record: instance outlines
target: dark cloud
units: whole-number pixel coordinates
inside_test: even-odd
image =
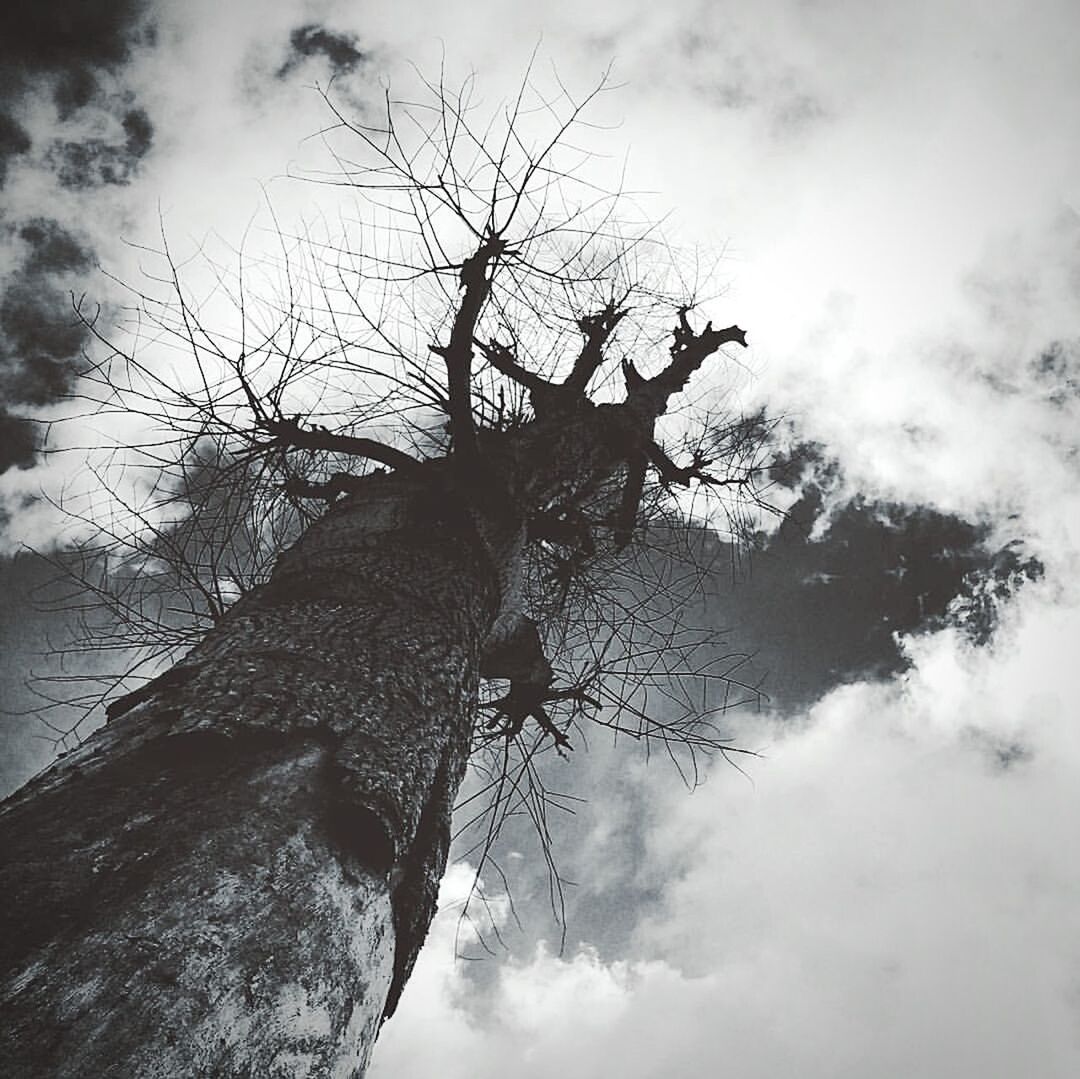
[[[753,538],[749,553],[733,548],[705,529],[692,529],[673,544],[701,567],[711,566],[698,591],[680,607],[683,624],[719,632],[734,653],[748,653],[751,659],[735,673],[747,686],[760,686],[777,714],[797,716],[834,688],[861,680],[885,680],[909,667],[897,636],[959,625],[977,645],[985,644],[994,632],[1001,610],[1018,588],[1041,574],[1041,566],[1017,542],[997,549],[987,527],[925,506],[897,504],[855,497],[837,508],[831,495],[844,484],[840,467],[817,446],[806,445],[777,463],[773,479],[802,493],[776,535]],[[619,805],[615,832],[604,842],[604,874],[594,883],[590,871],[597,817],[586,812],[561,822],[555,857],[565,856],[564,877],[581,883],[564,894],[572,939],[587,939],[604,957],[626,955],[627,934],[658,899],[658,882],[643,875],[642,832],[649,810],[644,787],[622,780],[626,762],[603,736],[590,738],[589,774],[603,788],[597,799]],[[543,924],[537,898],[547,895],[546,860],[532,856],[537,841],[527,814],[506,822],[495,855],[504,862],[526,923]],[[985,747],[996,768],[1022,766],[1025,750],[1021,745],[1002,741]],[[587,791],[587,786],[575,787],[558,761],[543,775],[551,790]],[[532,947],[531,935],[506,935],[509,951],[524,958]],[[470,977],[487,980],[483,964],[469,964]],[[525,859],[506,862],[509,851],[526,851]]]
[[[826,517],[824,489],[841,479],[838,467],[815,447],[804,447],[778,465],[789,484],[804,491],[776,536],[762,537],[745,557],[704,529],[685,537],[697,563],[715,566],[696,599],[684,607],[686,625],[720,628],[734,649],[752,653],[752,660],[736,673],[749,684],[759,683],[779,715],[797,715],[838,686],[862,680],[884,680],[909,666],[895,636],[958,624],[977,645],[990,640],[1001,609],[1018,588],[1041,574],[1043,568],[1016,543],[995,550],[986,527],[930,508],[854,498]],[[543,777],[552,790],[594,791],[596,801],[619,807],[598,829],[596,813],[582,812],[561,820],[554,856],[564,880],[580,882],[564,890],[570,942],[585,939],[606,959],[626,956],[634,929],[662,896],[662,883],[643,872],[650,806],[646,787],[627,773],[625,748],[598,737],[591,740],[587,766],[593,787],[578,786],[555,764]],[[538,842],[527,814],[505,823],[494,854],[506,871],[524,924],[544,925],[547,862],[533,855]],[[1017,741],[985,739],[981,746],[995,769],[1022,768],[1031,751]],[[510,953],[527,960],[534,946],[532,934],[509,933],[502,938]],[[493,975],[481,962],[466,965],[479,993],[489,990]],[[596,877],[597,838],[603,836],[603,873]],[[525,858],[508,861],[510,851],[525,851]],[[463,838],[461,854],[472,839]]]
[[[134,158],[140,158],[146,154],[152,146],[154,129],[146,110],[139,108],[127,110],[121,123],[125,136],[125,148],[130,156]]]
[[[308,59],[321,57],[327,60],[334,75],[349,74],[368,59],[370,55],[357,48],[355,38],[328,30],[316,24],[307,24],[292,31],[290,35],[290,53],[275,75],[280,79],[285,78]]]
[[[0,188],[6,181],[10,158],[24,154],[31,149],[32,142],[28,133],[13,117],[6,113],[0,111]]]
[[[801,481],[803,493],[774,537],[760,539],[749,556],[747,574],[719,601],[726,604],[759,669],[769,671],[764,687],[775,704],[786,709],[806,706],[837,685],[862,679],[885,678],[906,668],[907,661],[896,635],[937,629],[946,624],[960,625],[976,644],[985,644],[994,632],[1001,607],[1021,585],[1042,575],[1041,563],[1025,555],[1017,542],[995,549],[987,527],[925,507],[854,498],[824,520],[825,490],[838,479],[838,467],[815,446],[804,445],[791,457],[779,462],[773,478],[794,488]]]
[[[10,249],[21,261],[16,276],[0,299],[0,402],[0,472],[12,466],[29,467],[39,442],[34,421],[17,415],[19,404],[32,407],[48,404],[68,392],[76,375],[88,330],[72,309],[71,294],[64,286],[86,272],[93,266],[93,253],[79,238],[54,220],[37,216],[8,231],[15,240]]]
[[[0,187],[9,180],[12,161],[23,154],[35,168],[50,168],[59,184],[73,190],[128,183],[153,144],[154,129],[150,116],[124,84],[124,71],[138,49],[155,43],[151,0],[40,0],[0,4]],[[95,263],[93,250],[57,221],[38,215],[21,221],[3,221],[4,261],[11,268],[0,304],[0,469],[31,463],[37,444],[34,422],[19,415],[21,409],[47,405],[70,391],[88,331],[72,310],[70,293]],[[50,117],[40,103],[51,103],[56,112]]]
[[[114,77],[108,90],[103,82],[103,75],[119,76],[138,45],[152,44],[155,36],[148,0],[46,0],[34,4],[14,3],[0,7],[0,107],[6,110],[0,122],[0,183],[11,155],[30,151],[33,139],[17,116],[26,100],[51,96],[60,122],[76,122],[86,113],[97,122],[109,117],[116,124],[117,138],[55,139],[44,161],[55,168],[63,185],[74,188],[126,182],[151,145],[153,130],[145,110],[132,107],[130,94],[116,93]]]
[[[70,297],[58,288],[31,277],[12,286],[0,301],[0,392],[5,399],[37,406],[48,404],[67,393],[77,372],[77,361],[87,334],[86,326],[73,313]]]
[[[81,189],[110,184],[123,184],[129,182],[130,177],[116,147],[100,139],[89,139],[84,141],[59,142],[49,151],[48,160],[62,186],[73,189]]]
[[[152,146],[154,129],[147,113],[141,107],[127,110],[120,121],[118,134],[116,139],[88,138],[77,141],[57,141],[49,150],[47,158],[62,185],[71,189],[91,188],[106,185],[122,185],[130,182],[142,159]]]
[[[954,622],[963,629],[976,644],[982,645],[989,642],[997,626],[1002,609],[1025,584],[1041,579],[1045,574],[1045,567],[1036,557],[1026,556],[1020,541],[1013,541],[994,553],[988,562],[975,568],[965,579],[959,594],[951,605],[950,614]]]
[[[53,99],[61,120],[66,120],[89,104],[100,91],[99,80],[92,71],[82,67],[62,73],[57,79],[53,89]]]
[[[36,425],[31,421],[21,417],[9,415],[0,404],[0,474],[12,467],[26,468],[31,466],[34,462],[37,445]]]
[[[37,0],[33,2],[12,2],[0,7],[0,62],[6,69],[0,88],[10,93],[19,79],[31,79],[44,71],[58,78],[56,86],[64,96],[79,96],[78,86],[91,87],[95,69],[116,69],[128,63],[134,45],[154,42],[154,27],[148,18],[149,0]]]
[[[93,253],[70,232],[54,220],[38,217],[25,222],[18,231],[19,238],[30,248],[23,266],[23,273],[39,274],[78,273],[87,271],[93,264]]]

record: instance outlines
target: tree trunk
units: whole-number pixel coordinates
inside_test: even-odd
[[[494,620],[519,541],[514,523],[493,524],[435,497],[432,485],[396,475],[373,477],[325,515],[280,559],[269,583],[240,600],[199,646],[173,669],[112,707],[110,724],[6,802],[0,813],[3,901],[0,1057],[5,1075],[58,1077],[361,1076],[381,1019],[392,1010],[428,928],[448,850],[450,811],[468,756],[483,640]]]
[[[422,464],[384,446],[377,452],[400,471],[346,482],[349,492],[280,558],[268,583],[242,598],[189,656],[146,686],[109,707],[111,723],[0,807],[2,918],[0,925],[0,1055],[5,1075],[62,1077],[349,1076],[362,1074],[379,1023],[392,1011],[429,926],[447,856],[451,809],[469,754],[480,672],[512,682],[502,709],[511,735],[530,716],[559,736],[542,706],[553,675],[535,626],[517,606],[526,536],[566,541],[566,532],[608,530],[618,550],[630,537],[650,460],[666,482],[686,483],[701,467],[677,468],[652,439],[655,420],[702,362],[726,341],[746,342],[739,327],[693,333],[681,308],[669,366],[646,380],[626,361],[627,402],[594,406],[583,394],[604,340],[593,335],[566,384],[550,385],[524,371],[494,343],[484,352],[530,389],[537,419],[508,432],[474,432],[458,402],[452,455]],[[304,448],[371,456],[372,443],[276,420],[271,434]],[[467,371],[470,339],[455,321],[459,349],[435,349]],[[482,268],[467,281],[463,311],[487,285]],[[313,494],[334,484],[299,485]]]

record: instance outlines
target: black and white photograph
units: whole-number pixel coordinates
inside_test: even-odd
[[[0,15],[0,1074],[11,1079],[779,1079],[1071,1079],[1080,1074],[1080,10],[1074,0],[690,0],[528,4],[511,0],[8,0]]]

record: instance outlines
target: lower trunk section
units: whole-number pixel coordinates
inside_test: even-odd
[[[0,1055],[6,1077],[130,1077],[172,1079],[189,1076],[344,1077],[363,1074],[393,976],[395,944],[390,884],[348,849],[349,823],[336,819],[337,769],[329,749],[316,742],[291,739],[241,744],[212,735],[171,738],[15,804],[4,814],[3,895],[22,897],[0,937],[2,964]]]
[[[110,723],[0,807],[0,1008],[0,1071],[6,1077],[339,1077],[361,1075],[378,1026],[393,1009],[428,929],[449,847],[451,809],[469,754],[482,644],[495,617],[520,528],[514,519],[484,523],[428,486],[395,476],[373,476],[318,520],[278,561],[269,582],[244,596],[178,665],[109,708]]]

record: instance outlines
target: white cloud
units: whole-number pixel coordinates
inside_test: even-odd
[[[1023,437],[987,388],[971,384],[979,369],[1006,373],[1055,338],[1073,334],[1078,292],[1080,169],[1066,133],[1080,122],[1080,20],[1065,0],[923,3],[892,9],[853,3],[694,4],[591,7],[586,21],[579,3],[530,7],[496,2],[473,4],[467,16],[444,5],[324,4],[313,15],[288,0],[258,10],[205,3],[165,14],[161,49],[144,54],[129,74],[156,123],[155,148],[137,182],[81,215],[107,267],[135,281],[146,259],[121,247],[121,237],[157,243],[159,209],[178,252],[186,255],[215,230],[237,246],[266,183],[285,223],[338,206],[326,191],[282,180],[286,171],[325,160],[314,133],[327,118],[317,95],[298,84],[327,77],[315,61],[284,85],[268,76],[283,59],[290,30],[314,16],[355,37],[373,59],[354,79],[407,84],[410,59],[432,74],[444,55],[451,82],[476,64],[482,98],[489,106],[513,89],[534,46],[543,39],[535,78],[544,86],[550,61],[573,88],[585,90],[612,57],[626,89],[599,104],[599,119],[621,119],[618,130],[594,135],[616,164],[630,147],[629,187],[657,189],[650,207],[676,210],[675,233],[711,251],[730,243],[730,293],[708,305],[709,316],[749,327],[759,395],[860,468],[855,481],[899,497],[929,500],[965,512],[987,509],[1030,481],[1009,439]],[[272,237],[248,236],[253,252]]]
[[[605,962],[587,948],[567,960],[540,948],[530,962],[504,964],[492,995],[473,997],[447,946],[452,923],[441,922],[377,1051],[374,1075],[549,1076],[689,1076],[721,1070],[734,1077],[839,1077],[1072,1076],[1080,1066],[1080,865],[1069,834],[1080,813],[1080,735],[1072,712],[1078,688],[1069,643],[1080,639],[1080,606],[1055,604],[1048,588],[1031,587],[1010,613],[992,649],[974,649],[952,630],[909,642],[914,669],[894,682],[843,687],[822,700],[803,721],[767,717],[745,727],[741,740],[773,743],[752,787],[723,768],[693,797],[674,792],[648,834],[648,859],[668,881],[661,909],[638,925],[634,960]]]

